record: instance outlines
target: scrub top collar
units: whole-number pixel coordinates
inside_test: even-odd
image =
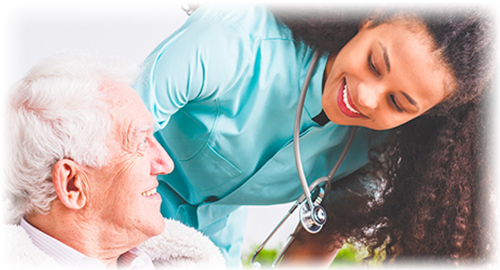
[[[324,72],[328,58],[328,54],[323,54],[318,60],[312,77],[310,83],[304,103],[305,113],[312,119],[320,114],[323,110],[321,102],[322,98],[323,88],[323,78]],[[314,51],[311,48],[311,53],[305,57],[304,64],[300,74],[299,91],[300,91],[304,82]]]

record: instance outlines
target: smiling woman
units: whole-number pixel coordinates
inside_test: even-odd
[[[313,9],[301,8],[296,12],[256,5],[234,6],[206,4],[194,11],[183,26],[186,16],[178,6],[146,12],[123,12],[117,4],[106,17],[92,9],[92,18],[69,12],[40,21],[38,9],[19,28],[28,30],[17,45],[21,59],[34,62],[63,48],[87,47],[144,57],[154,45],[160,43],[144,62],[144,74],[134,87],[154,117],[136,125],[140,132],[131,138],[124,155],[130,159],[116,165],[138,174],[135,190],[116,188],[119,182],[132,179],[118,178],[115,185],[101,190],[102,201],[111,196],[129,195],[131,207],[144,208],[145,220],[155,222],[160,217],[149,212],[158,208],[158,195],[162,196],[162,214],[201,230],[220,247],[231,267],[238,265],[246,212],[244,206],[278,204],[294,200],[302,193],[293,160],[291,144],[294,114],[305,72],[315,51],[322,53],[310,85],[301,130],[302,157],[308,180],[328,174],[344,146],[350,125],[370,128],[359,128],[354,142],[334,181],[332,191],[322,204],[329,212],[325,229],[318,236],[300,235],[286,258],[315,263],[320,255],[335,253],[338,242],[355,239],[385,251],[388,258],[455,262],[487,260],[490,229],[482,218],[490,212],[482,199],[488,195],[482,139],[486,135],[484,102],[488,99],[489,51],[492,46],[488,17],[476,12],[439,12],[423,17],[415,10],[398,13],[385,9],[379,12],[357,10],[351,13],[338,6]],[[158,131],[154,135],[174,160],[176,168],[170,175],[158,177],[159,183],[141,177],[134,165],[163,151],[157,144],[152,144],[151,125]],[[103,215],[125,224],[127,216],[104,211]],[[369,135],[383,134],[370,130],[391,129],[383,132],[385,140],[369,140]],[[169,171],[153,161],[151,171]],[[117,116],[124,116],[133,110],[123,108]],[[29,66],[33,64],[15,60],[15,65]],[[149,233],[159,229],[151,225]]]
[[[326,78],[322,103],[326,114],[330,120],[338,124],[362,126],[377,130],[387,130],[400,125],[422,114],[442,101],[449,94],[451,81],[451,74],[433,51],[432,42],[423,25],[418,23],[412,24],[411,29],[406,22],[397,20],[375,27],[371,27],[372,21],[364,22],[357,35],[346,44],[339,53],[330,55],[325,72]]]
[[[485,150],[487,98],[490,93],[492,71],[490,59],[492,50],[491,23],[488,15],[478,10],[431,11],[427,10],[384,10],[374,13],[366,21],[360,16],[358,29],[355,22],[343,20],[337,11],[314,13],[278,10],[274,12],[293,32],[296,39],[305,41],[311,46],[330,55],[323,98],[323,107],[331,120],[338,123],[364,126],[374,129],[388,129],[385,142],[375,141],[370,150],[370,164],[357,172],[334,183],[333,191],[323,204],[335,222],[327,223],[325,231],[314,237],[300,232],[285,261],[294,262],[298,259],[321,258],[335,253],[341,242],[346,239],[361,241],[369,246],[373,257],[376,249],[383,250],[387,261],[404,262],[467,263],[491,260],[491,225],[488,219],[490,209],[487,200],[491,197],[488,160]],[[340,28],[352,35],[341,39],[332,39]],[[321,248],[309,248],[305,243],[324,244]],[[340,49],[335,43],[347,43]],[[351,32],[345,30],[346,26],[351,25]]]
[[[155,136],[172,157],[177,168],[171,174],[159,177],[159,194],[170,199],[162,204],[162,215],[180,220],[204,232],[220,247],[230,267],[238,267],[246,205],[264,205],[290,202],[302,194],[292,147],[294,117],[304,81],[310,81],[300,125],[301,156],[306,179],[316,179],[327,174],[342,153],[352,126],[360,126],[342,165],[333,179],[334,189],[323,204],[330,212],[325,232],[315,237],[299,238],[287,254],[294,258],[308,262],[318,262],[318,255],[334,255],[337,242],[349,237],[364,240],[374,248],[384,245],[387,254],[443,256],[451,261],[457,258],[483,258],[478,242],[482,231],[475,216],[480,206],[478,188],[483,182],[479,175],[483,168],[481,152],[477,142],[481,135],[483,91],[490,77],[488,57],[491,46],[487,17],[475,12],[436,12],[432,14],[410,10],[348,13],[337,7],[298,8],[294,11],[260,5],[229,5],[205,4],[193,11],[185,24],[159,44],[144,61],[144,71],[139,81],[133,86],[153,115],[158,130]],[[313,55],[320,55],[312,66]]]

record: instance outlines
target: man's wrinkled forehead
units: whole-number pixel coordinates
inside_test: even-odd
[[[152,117],[137,93],[127,84],[114,82],[104,82],[101,86],[100,90],[105,95],[109,110],[108,111],[115,125],[112,137],[113,138],[121,143],[126,148],[134,146],[132,145],[142,138],[144,134],[152,133],[154,127]]]
[[[119,107],[126,107],[133,102],[129,96],[126,92],[126,85],[112,81],[105,81],[101,83],[99,90],[106,98],[106,102],[112,107],[116,106]]]

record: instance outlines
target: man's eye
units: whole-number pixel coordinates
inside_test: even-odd
[[[398,106],[397,101],[395,99],[394,95],[390,95],[389,98],[390,96],[391,104],[392,102],[394,106],[398,112],[403,112],[403,109],[402,108]]]
[[[369,68],[375,75],[379,76],[381,75],[379,71],[377,69],[373,63],[372,56],[372,54],[370,54],[370,56],[368,58],[368,64]]]
[[[147,138],[143,140],[139,145],[139,149],[141,149],[141,150],[147,147],[148,142]]]

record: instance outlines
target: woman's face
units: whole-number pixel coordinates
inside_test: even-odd
[[[343,47],[339,53],[328,60],[322,104],[325,113],[332,122],[342,125],[348,125],[361,126],[377,130],[384,130],[393,128],[403,124],[421,115],[442,101],[449,93],[449,83],[450,74],[443,65],[439,63],[437,56],[432,52],[430,38],[425,34],[420,25],[411,27],[399,21],[395,21],[370,28],[368,23],[363,25],[357,35]]]

